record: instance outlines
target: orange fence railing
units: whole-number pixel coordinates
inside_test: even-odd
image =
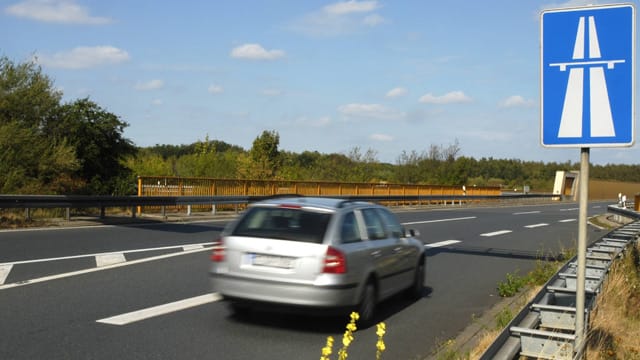
[[[435,195],[444,196],[482,195],[487,196],[494,196],[502,194],[500,187],[473,187],[453,186],[410,184],[376,183],[355,183],[308,181],[253,180],[173,177],[139,176],[138,181],[138,196],[266,196],[284,194],[295,194],[307,196],[431,196]],[[429,203],[442,200],[426,200],[419,203]]]

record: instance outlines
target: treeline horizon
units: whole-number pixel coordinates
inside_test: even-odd
[[[119,195],[135,195],[138,176],[165,176],[273,180],[296,180],[370,183],[375,182],[460,186],[499,186],[506,189],[521,189],[526,185],[534,192],[551,192],[557,170],[569,171],[579,169],[579,163],[546,163],[512,159],[476,158],[460,156],[461,147],[457,139],[448,145],[430,145],[427,149],[403,151],[393,164],[380,162],[374,149],[353,148],[346,153],[320,153],[316,151],[291,152],[279,150],[280,136],[276,130],[265,130],[255,138],[249,150],[220,140],[202,139],[186,145],[158,145],[140,148],[124,135],[128,123],[87,97],[62,103],[63,94],[35,62],[16,63],[0,55],[0,194]],[[590,178],[640,183],[640,165],[611,165],[591,165]]]
[[[413,151],[400,153],[394,164],[381,162],[377,159],[375,150],[355,147],[346,153],[321,153],[317,151],[304,151],[299,153],[279,150],[279,134],[275,131],[265,131],[254,140],[252,148],[247,150],[220,140],[210,140],[208,136],[191,144],[174,145],[164,144],[138,148],[138,155],[126,162],[127,167],[140,176],[159,176],[238,179],[358,182],[364,183],[379,182],[403,184],[420,184],[458,186],[499,186],[505,189],[515,189],[521,191],[526,185],[534,192],[552,192],[556,171],[578,171],[581,165],[577,162],[558,162],[526,161],[515,159],[476,158],[458,155],[462,148],[457,140],[447,145],[433,145],[421,152]],[[640,165],[590,165],[590,178],[604,180],[626,182],[640,182]]]

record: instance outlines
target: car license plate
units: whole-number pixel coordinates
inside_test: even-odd
[[[293,267],[293,258],[289,257],[277,256],[258,254],[251,254],[251,264],[255,266],[262,266],[269,267],[282,268],[289,269]]]

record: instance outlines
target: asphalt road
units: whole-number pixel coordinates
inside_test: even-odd
[[[235,318],[208,288],[209,247],[225,224],[224,220],[196,223],[163,223],[50,230],[0,231],[0,359],[317,359],[328,335],[336,337],[336,352],[348,318],[305,314],[285,315],[258,311],[249,318]],[[578,203],[557,203],[548,205],[482,208],[456,208],[400,211],[397,216],[408,227],[418,229],[428,250],[426,289],[422,299],[413,302],[398,296],[380,306],[379,320],[387,322],[385,359],[418,359],[426,357],[441,343],[456,336],[477,317],[499,301],[496,286],[509,273],[524,274],[532,268],[540,254],[574,246],[578,236]],[[349,352],[349,359],[375,359],[376,328],[359,329]],[[605,213],[608,203],[590,203],[589,216]],[[605,234],[590,226],[589,235],[593,239]]]

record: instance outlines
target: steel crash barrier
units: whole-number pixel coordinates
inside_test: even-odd
[[[235,206],[236,211],[241,206],[275,196],[299,196],[295,194],[281,194],[279,195],[263,195],[245,196],[241,195],[221,196],[81,196],[35,195],[0,195],[0,209],[25,209],[25,217],[30,219],[30,210],[35,209],[51,209],[55,208],[66,209],[66,220],[70,219],[70,209],[95,208],[100,209],[100,218],[104,217],[107,208],[126,208],[131,209],[131,217],[141,213],[141,208],[155,208],[163,213],[167,207],[179,208],[183,207],[187,208],[187,216],[192,205],[206,207],[215,213],[218,207],[228,205]],[[332,195],[326,196],[348,200],[355,200],[376,202],[391,206],[409,204],[424,204],[435,203],[455,205],[473,201],[525,201],[554,198],[554,195],[544,194],[521,194],[523,195],[471,196],[448,195],[408,196],[395,195],[343,196]]]
[[[622,256],[627,248],[636,244],[640,235],[640,214],[631,210],[609,205],[608,212],[634,219],[635,221],[614,230],[594,242],[587,248],[586,259],[585,304],[585,328],[576,330],[576,293],[577,265],[575,257],[561,268],[547,283],[528,305],[512,320],[480,358],[482,360],[513,360],[522,357],[540,359],[567,360],[576,360],[582,358],[585,344],[578,344],[576,333],[582,334],[581,338],[585,339],[588,331],[589,315],[596,304],[597,297],[606,281],[612,263]]]

